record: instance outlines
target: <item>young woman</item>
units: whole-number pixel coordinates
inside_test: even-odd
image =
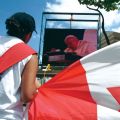
[[[38,61],[37,54],[35,53],[28,56],[15,64],[6,70],[1,74],[0,85],[0,119],[5,120],[23,120],[24,116],[23,105],[24,102],[25,104],[29,102],[37,92],[36,91],[38,86],[39,86],[38,82],[36,82],[36,77],[38,66]],[[19,13],[16,13],[7,19],[5,23],[6,25],[7,32],[7,36],[4,36],[0,37],[0,55],[1,57],[4,53],[15,45],[19,43],[27,43],[30,39],[33,32],[34,30],[35,32],[35,22],[34,18],[30,15],[26,13],[22,12],[17,12]],[[23,54],[25,53],[24,49],[20,49]],[[14,52],[19,53],[18,51],[14,51]],[[13,57],[16,58],[16,56]]]

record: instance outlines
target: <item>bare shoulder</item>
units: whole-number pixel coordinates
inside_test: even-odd
[[[38,58],[37,54],[33,54],[30,60],[30,62],[37,62],[38,64]]]

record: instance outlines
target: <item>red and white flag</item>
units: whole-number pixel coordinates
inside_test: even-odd
[[[28,114],[29,118],[29,120],[120,120],[120,86],[120,42],[115,43],[109,46],[99,50],[77,61],[71,65],[69,66],[58,74],[49,81],[40,87],[38,93],[31,103],[30,106]]]

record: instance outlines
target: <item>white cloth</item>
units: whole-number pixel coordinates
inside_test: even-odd
[[[3,73],[0,82],[0,120],[23,120],[23,113],[24,115],[23,107],[20,101],[20,90],[21,78],[21,74],[23,70],[25,65],[30,59],[32,55],[29,56],[16,64],[15,65],[11,67]],[[22,42],[20,39],[14,37],[10,37],[6,36],[4,37],[0,37],[0,56],[11,47],[16,44]]]
[[[90,92],[92,97],[97,105],[97,120],[120,120],[120,41],[113,44],[99,50],[87,56],[80,60],[81,63],[86,72],[87,84],[88,82]]]

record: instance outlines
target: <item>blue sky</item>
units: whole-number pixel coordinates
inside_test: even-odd
[[[34,33],[33,34],[33,35],[30,42],[29,41],[29,45],[33,47],[34,49],[38,51],[39,47],[39,43],[40,37],[39,38],[40,33],[41,21],[41,16],[45,6],[45,0],[2,0],[0,4],[0,35],[5,35],[6,33],[5,22],[6,18],[7,18],[13,14],[17,12],[25,12],[30,14],[35,18],[36,22],[36,27],[38,34]]]
[[[68,0],[54,0],[54,2],[50,2],[50,1],[46,3],[46,9],[47,11],[56,12],[77,12],[81,13],[90,12],[94,12],[91,10],[87,9],[85,5],[80,5],[78,1],[79,0],[69,0],[69,3]],[[99,10],[101,11],[104,17],[105,21],[105,27],[106,31],[110,31],[119,32],[120,34],[120,10],[117,10],[108,12],[103,9]],[[89,26],[89,24],[86,25]],[[53,25],[54,27],[54,24]]]

